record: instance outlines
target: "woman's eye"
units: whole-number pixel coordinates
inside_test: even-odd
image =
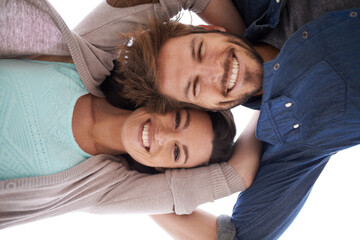
[[[177,111],[175,117],[175,128],[176,130],[179,126],[181,121],[181,116],[179,111]]]
[[[178,146],[177,145],[176,143],[174,146],[174,157],[175,161],[177,161],[179,157],[180,151]]]
[[[199,79],[199,76],[197,76],[193,83],[193,95],[195,98],[196,94],[196,90]]]

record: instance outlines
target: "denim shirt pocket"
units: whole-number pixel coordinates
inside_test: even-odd
[[[345,112],[346,96],[346,83],[331,66],[325,61],[321,61],[307,69],[307,70],[295,79],[289,81],[288,86],[283,90],[281,94],[264,102],[261,109],[260,119],[258,124],[257,135],[261,140],[273,143],[285,143],[306,142],[317,136],[323,132],[327,131],[327,123],[331,122],[343,116]],[[315,128],[317,132],[313,132]],[[286,82],[281,83],[286,85]]]
[[[297,128],[298,120],[294,116],[294,105],[297,105],[294,100],[286,96],[283,95],[278,97],[271,99],[263,103],[262,106],[256,132],[257,137],[261,140],[272,144],[285,143],[297,138],[300,132],[299,126]]]

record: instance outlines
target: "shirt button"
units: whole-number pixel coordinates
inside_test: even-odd
[[[274,70],[278,70],[280,66],[279,62],[278,64],[277,62],[274,66]]]
[[[351,12],[350,13],[350,17],[357,17],[358,13],[357,15],[357,12],[353,11]]]
[[[277,3],[280,3],[280,0],[276,0]]]
[[[302,36],[304,39],[308,38],[308,33],[309,32],[305,31],[303,33],[302,31]]]
[[[301,125],[299,124],[294,124],[293,127],[295,129],[296,129]]]
[[[292,104],[293,103],[289,102],[285,104],[285,107],[288,108],[292,106]]]

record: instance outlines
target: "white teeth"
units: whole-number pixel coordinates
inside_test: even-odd
[[[151,147],[150,146],[149,139],[149,123],[146,123],[143,128],[142,135],[142,139],[143,145],[147,148]]]
[[[233,62],[232,71],[228,87],[228,91],[232,89],[235,85],[238,73],[239,68],[239,64],[236,58],[233,58]]]

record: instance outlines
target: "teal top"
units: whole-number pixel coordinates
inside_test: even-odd
[[[46,175],[56,173],[70,168],[92,156],[80,149],[74,138],[72,130],[72,117],[75,104],[79,97],[88,93],[77,72],[74,64],[14,59],[0,59],[0,176],[0,180]]]

